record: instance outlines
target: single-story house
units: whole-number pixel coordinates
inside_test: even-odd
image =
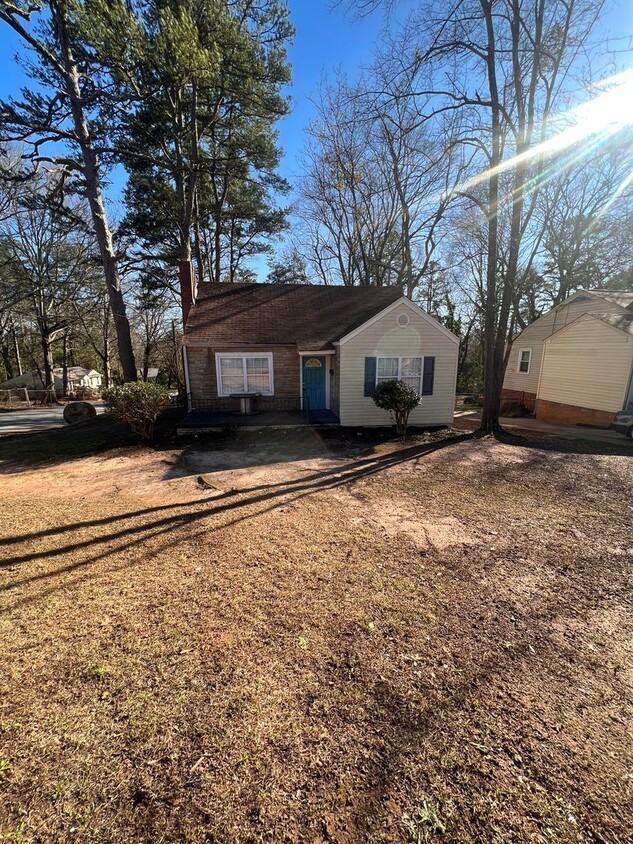
[[[518,401],[534,412],[538,419],[569,424],[583,423],[609,426],[616,412],[629,406],[633,399],[633,291],[580,290],[527,327],[513,340],[503,386],[502,398],[507,401]]]
[[[67,375],[68,379],[68,389],[70,393],[80,388],[88,387],[95,390],[100,390],[102,383],[102,375],[95,370],[77,366],[68,367]],[[29,390],[40,391],[45,389],[44,376],[43,371],[33,370],[25,373],[1,384],[0,389],[7,390],[25,388]],[[61,367],[55,367],[53,371],[54,388],[57,393],[61,393],[63,386],[63,371]]]
[[[68,388],[71,393],[80,388],[89,388],[95,390],[100,390],[103,379],[101,374],[95,370],[86,368],[79,366],[72,366],[67,368]],[[57,367],[53,370],[55,378],[61,383],[63,379],[63,371],[62,367]]]
[[[389,413],[376,407],[371,397],[377,384],[386,379],[401,379],[416,389],[423,398],[411,415],[409,424],[418,426],[450,424],[453,419],[458,349],[458,338],[394,287],[355,287],[308,285],[209,283],[189,287],[183,276],[183,351],[189,410],[195,412],[235,412],[240,394],[256,394],[255,411],[302,411],[344,426],[381,426],[391,424]]]
[[[154,382],[157,380],[160,371],[158,367],[147,367],[147,373],[146,378],[147,382]],[[137,369],[137,377],[139,381],[144,380],[144,373],[142,369]]]
[[[0,384],[0,389],[4,390],[25,389],[36,391],[40,391],[45,389],[44,378],[43,374],[36,370],[24,372],[20,375],[15,377]],[[54,375],[54,385],[56,391],[61,391],[62,386],[61,381]]]

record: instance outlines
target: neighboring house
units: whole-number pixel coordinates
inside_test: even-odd
[[[236,411],[239,394],[256,393],[255,409],[261,411],[306,410],[345,426],[379,426],[391,424],[389,413],[376,407],[371,397],[379,381],[401,378],[422,394],[421,404],[410,415],[410,425],[449,425],[453,419],[458,349],[458,338],[393,287],[345,287],[341,286],[209,283],[200,285],[195,298],[193,283],[190,289],[183,283],[184,357],[189,409],[197,412]]]
[[[25,388],[29,390],[38,391],[45,390],[44,375],[36,370],[32,370],[24,373],[0,384],[0,389],[4,390],[21,389]],[[62,388],[62,380],[54,373],[54,385],[56,392],[60,392]]]
[[[102,377],[100,373],[91,369],[76,366],[68,368],[68,389],[71,393],[79,388],[88,387],[95,390],[100,390],[102,383]],[[45,388],[43,373],[34,370],[25,373],[1,384],[0,389],[8,390],[9,389],[24,388],[41,391]],[[63,386],[63,371],[61,367],[55,367],[53,371],[54,386],[56,392],[61,393]]]
[[[148,367],[147,372],[147,376],[146,378],[147,382],[153,382],[157,380],[160,371],[158,367]],[[142,369],[137,369],[137,376],[139,381],[144,380],[144,373]]]
[[[615,413],[633,401],[633,292],[615,292],[604,290],[581,290],[528,326],[513,341],[503,386],[502,399],[521,402],[544,421],[609,425]]]
[[[102,375],[98,372],[94,370],[78,366],[72,366],[67,368],[68,389],[71,393],[80,388],[89,388],[97,391],[101,389],[102,383]],[[53,371],[56,381],[59,379],[60,389],[63,378],[63,367],[56,367]]]

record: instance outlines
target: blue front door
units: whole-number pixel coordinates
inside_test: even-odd
[[[319,356],[311,357],[303,356],[302,360],[303,374],[303,389],[304,409],[309,411],[326,409],[326,379],[327,369],[325,356]]]

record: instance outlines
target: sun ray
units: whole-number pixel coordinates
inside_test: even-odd
[[[601,81],[593,87],[603,89],[601,93],[584,103],[580,104],[552,121],[551,125],[564,122],[565,126],[544,141],[534,145],[524,152],[507,159],[494,168],[490,168],[463,182],[459,187],[459,192],[465,192],[495,175],[500,175],[522,164],[543,160],[544,168],[530,177],[517,193],[523,193],[532,188],[548,181],[557,174],[588,157],[628,127],[633,126],[633,68]],[[633,181],[633,173],[620,184],[605,210],[617,200]],[[513,192],[509,192],[506,198],[512,197]],[[564,156],[570,150],[570,155]]]

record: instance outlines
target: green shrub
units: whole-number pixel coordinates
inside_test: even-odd
[[[132,382],[106,389],[103,394],[103,398],[118,419],[125,422],[146,441],[151,441],[153,437],[154,426],[159,413],[170,404],[169,394],[165,387],[154,383]]]
[[[398,435],[404,438],[406,434],[409,414],[420,402],[420,397],[417,392],[403,381],[390,380],[381,382],[376,386],[373,396],[373,400],[377,407],[389,411],[395,424]]]

